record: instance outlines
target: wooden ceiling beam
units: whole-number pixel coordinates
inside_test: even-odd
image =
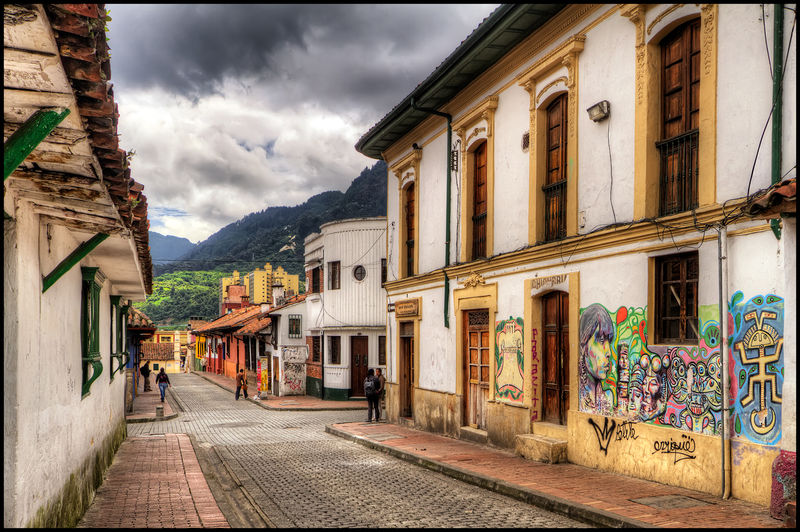
[[[116,213],[116,209],[113,203],[109,201],[108,202],[100,201],[100,199],[89,201],[78,199],[67,198],[59,195],[23,189],[17,191],[20,198],[30,201],[38,206],[42,206],[65,209],[85,214],[113,218]]]
[[[62,226],[75,231],[90,233],[105,233],[111,235],[119,235],[127,232],[119,225],[93,222],[84,220],[79,220],[72,218],[65,218],[52,216],[48,215],[40,214],[40,222],[43,224],[50,224]]]

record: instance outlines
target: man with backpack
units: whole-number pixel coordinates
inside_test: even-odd
[[[377,378],[374,374],[374,370],[370,368],[367,373],[367,376],[364,382],[364,389],[368,404],[368,422],[372,423],[373,413],[375,413],[375,421],[378,422],[381,416],[379,402],[379,382]]]

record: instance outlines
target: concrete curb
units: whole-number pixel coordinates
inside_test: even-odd
[[[268,410],[279,411],[338,411],[361,410],[367,410],[367,407],[361,407],[357,406],[349,407],[275,407],[263,402],[262,400],[256,400],[248,397],[243,399]],[[195,373],[206,381],[214,384],[225,390],[235,394],[235,389],[233,390],[207,377],[200,373]]]
[[[513,485],[507,482],[489,477],[457,467],[409,453],[362,437],[345,432],[326,424],[325,432],[360,444],[457,479],[516,499],[543,509],[597,526],[615,528],[654,528],[653,525],[618,515],[538,491]]]

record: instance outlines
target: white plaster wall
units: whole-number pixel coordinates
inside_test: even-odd
[[[387,181],[387,241],[386,246],[387,268],[387,280],[391,281],[399,279],[400,239],[401,241],[399,216],[398,209],[399,194],[398,187],[398,179],[388,170]]]
[[[737,291],[742,290],[745,301],[757,295],[770,293],[785,297],[783,275],[783,260],[781,247],[771,230],[749,235],[728,237],[728,299]]]
[[[585,213],[585,226],[578,231],[585,234],[598,227],[616,222],[633,221],[635,110],[635,26],[625,17],[613,15],[588,32],[584,50],[579,54],[577,129],[579,137],[578,150],[578,183],[579,188],[578,211]],[[610,113],[608,119],[593,123],[585,109],[603,100],[610,102]]]
[[[383,326],[386,306],[385,292],[381,287],[381,259],[385,258],[386,219],[376,220],[356,220],[338,223],[327,224],[322,228],[324,236],[324,282],[323,301],[325,309],[324,326],[360,325]],[[330,261],[340,261],[340,288],[332,291],[328,278]],[[364,267],[367,276],[360,282],[353,277],[353,270],[358,264]]]
[[[419,225],[418,241],[419,251],[419,260],[418,273],[426,273],[443,267],[445,262],[446,194],[447,159],[447,141],[445,119],[437,117],[442,123],[445,134],[441,134],[424,146],[423,153],[420,163],[418,219]]]
[[[5,446],[13,445],[16,464],[15,477],[5,479],[7,491],[12,490],[17,506],[8,526],[21,526],[58,493],[74,471],[96,452],[124,417],[124,378],[109,379],[110,335],[110,283],[106,282],[101,293],[100,318],[100,344],[103,373],[92,385],[89,395],[81,400],[81,278],[80,265],[76,265],[45,293],[41,294],[41,278],[81,243],[65,229],[55,226],[51,230],[51,240],[40,239],[38,217],[31,214],[25,204],[18,212],[17,267],[18,324],[16,349],[5,353],[6,357],[16,357],[16,369],[4,377],[15,384],[4,391],[5,402],[14,417],[15,431],[4,433]],[[82,265],[92,265],[88,257]]]
[[[424,389],[449,393],[455,393],[456,383],[456,355],[455,351],[456,339],[456,324],[453,317],[453,307],[451,298],[449,309],[450,315],[449,328],[444,328],[444,287],[438,287],[420,293],[423,319],[420,323],[419,356],[419,386]],[[456,284],[451,280],[451,289]]]
[[[528,195],[523,192],[528,190],[529,176],[529,152],[522,150],[522,136],[530,128],[529,113],[530,97],[527,91],[515,83],[511,85],[499,95],[498,107],[495,114],[494,145],[494,211],[493,254],[506,253],[528,245]]]
[[[758,145],[771,109],[772,85],[761,18],[761,7],[757,4],[719,4],[717,119],[717,201],[721,203],[728,199],[745,196]],[[768,126],[759,152],[750,189],[751,193],[770,185],[771,145],[771,134]],[[767,34],[771,55],[772,43],[772,17],[767,18]],[[788,83],[794,84],[793,78],[786,77],[785,94],[796,94],[795,90],[788,91]]]
[[[782,430],[781,449],[796,452],[796,407],[797,361],[796,357],[797,347],[796,317],[797,313],[797,293],[796,278],[797,272],[796,255],[797,249],[796,226],[796,219],[785,218],[783,222],[783,228],[781,242],[784,265],[784,289],[782,294],[785,299],[784,328],[784,372],[782,418]]]

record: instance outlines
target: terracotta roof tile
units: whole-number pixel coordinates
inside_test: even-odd
[[[215,320],[210,322],[195,330],[194,333],[199,333],[220,332],[224,330],[238,327],[246,320],[261,313],[261,309],[260,305],[253,305],[233,310],[231,312],[220,317]]]
[[[52,28],[64,68],[76,97],[78,109],[89,137],[92,149],[102,168],[103,180],[125,227],[132,232],[141,268],[146,294],[152,293],[152,261],[149,245],[149,221],[147,217],[147,198],[142,192],[143,187],[131,178],[128,163],[129,153],[119,148],[117,126],[119,114],[114,98],[113,86],[109,81],[111,76],[110,59],[105,30],[106,4],[43,4]]]
[[[145,342],[141,344],[141,352],[140,357],[141,359],[156,360],[173,360],[174,356],[173,343],[161,343]]]
[[[241,328],[236,331],[235,335],[252,335],[263,329],[268,326],[272,322],[271,318],[264,316],[256,316],[245,323]]]
[[[790,178],[782,181],[771,186],[763,191],[756,193],[753,198],[744,208],[744,212],[752,216],[756,216],[760,218],[779,218],[781,214],[796,214],[796,178]]]

